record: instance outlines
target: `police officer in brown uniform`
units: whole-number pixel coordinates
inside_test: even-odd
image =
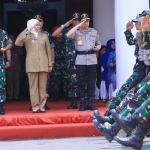
[[[74,41],[77,55],[76,60],[77,77],[78,91],[78,96],[80,99],[80,106],[79,110],[82,111],[86,110],[84,109],[89,109],[93,110],[97,109],[94,105],[93,103],[95,88],[96,73],[96,69],[97,61],[96,52],[100,49],[101,45],[100,39],[98,34],[96,30],[92,28],[89,27],[90,18],[89,18],[88,14],[84,13],[81,13],[80,16],[80,24],[77,25],[69,31],[66,35],[68,38],[72,38]],[[85,86],[87,82],[87,88],[88,102],[87,106],[86,107],[85,98],[85,91],[86,93]]]
[[[20,76],[20,72],[21,68],[20,63],[20,55],[24,54],[23,53],[22,49],[14,44],[16,39],[15,36],[16,35],[11,34],[10,36],[10,40],[11,39],[13,43],[12,45],[13,45],[11,49],[11,63],[10,67],[6,69],[6,79],[7,85],[6,83],[7,91],[7,100],[11,100],[15,99],[18,100],[19,98],[19,92]]]

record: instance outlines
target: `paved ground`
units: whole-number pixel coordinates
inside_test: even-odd
[[[120,145],[114,141],[112,143],[108,143],[104,138],[105,137],[77,137],[75,138],[69,138],[51,139],[47,139],[29,140],[22,140],[0,141],[0,150],[131,150],[131,148],[124,147]],[[150,148],[150,138],[145,138],[144,143],[142,150],[149,150]]]

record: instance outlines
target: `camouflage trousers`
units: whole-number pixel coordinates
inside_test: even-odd
[[[144,82],[141,82],[144,78],[146,75],[146,71],[145,66],[141,67],[140,67],[139,71],[138,69],[135,71],[133,73],[126,81],[121,87],[117,93],[116,92],[116,97],[113,98],[110,102],[108,107],[106,111],[108,112],[112,109],[117,107],[121,102],[124,97],[129,93],[127,92],[131,93],[129,92],[134,91],[134,94],[143,84],[144,86]],[[133,89],[131,88],[136,87]]]
[[[138,84],[136,88],[134,88],[131,90],[130,91],[122,101],[118,107],[116,108],[117,112],[123,114],[121,115],[125,116],[129,113],[133,114],[139,106],[140,107],[150,96],[150,74],[149,72],[148,76],[145,77],[140,84]],[[134,90],[136,89],[139,88],[139,90],[138,91]]]
[[[66,67],[64,63],[64,61],[56,61],[54,65],[54,69],[53,67],[52,73],[51,71],[48,75],[47,86],[47,91],[55,92],[58,93],[59,91],[59,87],[62,79],[63,83],[63,91],[66,92],[67,90],[67,73],[65,71],[65,67]]]
[[[47,84],[47,89],[48,91],[57,92],[59,91],[59,86],[62,78],[63,82],[63,91],[68,93],[68,98],[76,97],[77,90],[77,86],[76,71],[75,65],[70,64],[70,62],[66,60],[62,61],[55,62],[53,70],[50,74],[49,72]]]
[[[76,68],[74,62],[75,61],[71,61],[67,59],[66,58],[65,63],[66,69],[65,70],[67,74],[67,81],[68,85],[67,83],[68,91],[68,98],[77,97],[77,83]]]
[[[140,107],[136,109],[136,113],[138,113],[140,118],[144,120],[146,120],[150,119],[150,98],[148,98]]]
[[[0,102],[4,102],[6,98],[6,84],[5,71],[5,62],[3,57],[0,57]]]

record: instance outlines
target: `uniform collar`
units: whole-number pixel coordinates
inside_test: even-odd
[[[86,32],[90,32],[91,30],[90,26],[87,31],[84,31]],[[80,29],[79,28],[80,32],[84,32],[81,28]]]

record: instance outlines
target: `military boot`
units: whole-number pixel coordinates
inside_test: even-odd
[[[3,106],[4,102],[0,102],[0,115],[4,115],[5,113]]]
[[[94,98],[93,97],[89,97],[88,100],[87,109],[92,110],[96,110],[98,109],[94,106],[93,101]]]
[[[111,112],[113,118],[118,125],[129,135],[131,135],[132,130],[136,128],[135,127],[139,124],[140,121],[141,123],[142,119],[140,119],[139,115],[136,113],[130,117],[124,117],[117,113],[115,109],[112,109]]]
[[[80,106],[79,111],[85,111],[86,109],[86,107],[85,98],[80,98]]]
[[[145,138],[146,133],[150,131],[150,119],[147,121],[145,121],[140,124],[139,125],[136,130],[136,131],[132,136],[125,138],[114,137],[115,140],[119,143],[123,145],[128,147],[132,147],[134,150],[141,150],[142,148],[143,142],[144,136]]]
[[[103,125],[99,123],[98,122],[97,120],[93,120],[94,125],[97,130],[104,135],[105,135],[106,141],[107,139],[110,143],[113,139],[115,135],[116,136],[120,130],[121,128],[115,123],[114,123],[109,127]]]
[[[66,108],[69,109],[76,109],[77,107],[76,98],[74,97],[72,98],[71,99],[71,104]]]
[[[106,122],[110,123],[111,124],[115,123],[114,122],[114,120],[111,115],[109,116],[104,116],[99,113],[98,110],[94,110],[94,114],[96,118],[99,123],[104,124]]]

